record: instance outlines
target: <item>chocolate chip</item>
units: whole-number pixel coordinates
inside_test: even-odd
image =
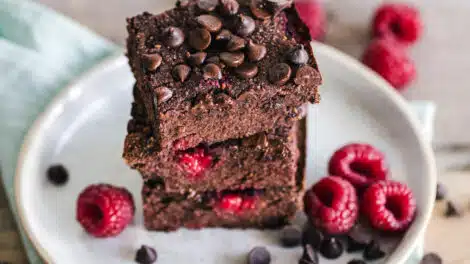
[[[191,31],[189,37],[189,45],[193,48],[200,51],[204,50],[209,47],[209,46],[211,42],[211,36],[209,31],[205,29],[198,28]]]
[[[217,7],[219,0],[199,0],[197,4],[197,5],[201,10],[209,12],[215,10],[216,6]]]
[[[162,62],[162,58],[160,54],[144,54],[142,58],[145,68],[149,71],[154,71],[160,66]]]
[[[174,48],[179,46],[182,45],[185,39],[185,36],[183,32],[180,28],[170,26],[164,30],[164,41],[167,46]]]
[[[268,75],[268,77],[271,83],[279,85],[282,85],[288,82],[290,78],[291,74],[291,69],[289,65],[285,63],[279,63],[270,68]]]
[[[443,263],[442,259],[438,254],[434,253],[429,253],[425,255],[424,255],[420,263],[421,264],[441,264]]]
[[[207,59],[206,58],[206,63],[207,63],[210,64],[208,63],[219,64],[220,62],[220,58],[217,56],[213,56],[211,57]]]
[[[253,33],[256,27],[256,25],[255,21],[251,17],[244,15],[241,14],[237,16],[237,17],[235,25],[235,32],[239,35],[245,37]]]
[[[135,261],[140,264],[151,264],[156,262],[157,258],[157,253],[155,249],[151,247],[144,245],[143,245],[136,251]]]
[[[308,244],[304,246],[304,248],[303,253],[300,260],[299,259],[299,264],[318,264],[319,262],[319,258],[317,252],[313,249],[311,245]]]
[[[313,248],[318,250],[323,240],[323,235],[319,230],[314,227],[309,225],[307,228],[305,228],[302,234],[302,241],[303,245],[310,244]]]
[[[191,69],[188,65],[182,64],[181,64],[174,67],[172,73],[173,77],[178,81],[184,82],[187,78],[189,75],[191,71]]]
[[[252,78],[256,76],[258,72],[258,68],[255,64],[249,63],[245,63],[235,69],[235,71],[240,78],[244,79],[248,79]]]
[[[340,241],[334,237],[330,237],[323,240],[320,246],[320,252],[325,258],[330,259],[335,259],[341,256],[343,252],[343,247]]]
[[[222,27],[222,23],[220,19],[214,16],[210,15],[201,15],[197,17],[196,18],[196,22],[200,25],[206,29],[210,32],[218,32]]]
[[[365,242],[358,241],[353,238],[349,236],[347,238],[347,252],[350,253],[364,250],[367,245],[367,243]]]
[[[293,2],[293,0],[281,0],[283,1],[275,0],[262,0],[260,1],[264,1],[266,7],[273,15],[277,15],[278,14],[283,10],[291,6]]]
[[[264,247],[254,247],[249,253],[247,259],[247,263],[250,264],[269,264],[271,261],[271,257],[269,251]]]
[[[219,66],[213,63],[209,63],[203,67],[203,77],[205,80],[209,79],[213,79],[220,80],[222,77],[222,72]]]
[[[366,264],[366,262],[362,260],[358,259],[353,259],[349,261],[348,264]]]
[[[207,56],[207,53],[205,52],[195,52],[197,53],[189,54],[190,55],[186,58],[188,59],[188,63],[193,66],[198,66],[203,64]]]
[[[55,185],[59,186],[64,184],[68,182],[69,176],[68,172],[64,166],[59,164],[57,164],[49,167],[46,172],[48,180]]]
[[[441,183],[438,182],[436,188],[436,201],[440,201],[446,198],[447,194],[447,190],[445,186]]]
[[[220,0],[221,4],[221,8],[223,13],[227,15],[234,15],[238,13],[239,9],[239,3],[236,1],[238,0]]]
[[[288,52],[287,59],[291,62],[298,65],[302,65],[308,63],[309,57],[309,56],[303,45],[298,45],[298,46],[294,48],[290,51]]]
[[[280,236],[281,244],[285,247],[295,247],[301,244],[302,234],[301,229],[296,226],[290,225],[292,226],[287,226],[283,228],[280,232]],[[267,142],[267,138],[265,138],[266,143]]]
[[[237,67],[241,65],[244,61],[244,57],[245,57],[244,53],[240,52],[222,52],[219,56],[221,61],[230,67]]]
[[[379,259],[384,257],[385,256],[385,252],[381,250],[380,246],[379,245],[376,241],[372,240],[366,247],[363,253],[363,256],[365,260],[370,260],[370,261]]]
[[[257,18],[263,20],[267,19],[271,17],[271,13],[266,10],[263,5],[261,1],[260,3],[260,0],[252,0],[250,5],[250,9],[253,15]]]
[[[155,93],[157,98],[157,103],[159,103],[159,104],[167,101],[172,97],[173,93],[168,87],[166,87],[162,86],[155,89]]]
[[[230,51],[236,51],[241,49],[245,47],[245,40],[242,38],[235,35],[232,35],[227,45],[227,50]]]
[[[460,211],[452,201],[447,201],[447,207],[445,212],[445,216],[450,218],[451,217],[459,217],[461,216],[461,212]]]
[[[305,66],[302,66],[297,70],[296,75],[294,79],[295,84],[304,86],[313,84],[317,82],[316,80],[318,77],[317,71],[312,67],[308,65],[303,65]]]
[[[229,41],[232,35],[232,33],[228,30],[224,29],[216,35],[215,39],[218,41]]]
[[[249,40],[247,48],[248,48],[247,55],[249,60],[255,62],[262,60],[266,55],[267,54],[267,50],[265,46],[264,45],[256,44],[253,41]]]
[[[189,6],[190,2],[190,0],[178,0],[176,3],[176,7],[183,8],[185,8]]]

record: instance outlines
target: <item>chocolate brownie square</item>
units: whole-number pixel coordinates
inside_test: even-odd
[[[248,4],[235,1],[187,0],[179,3],[177,7],[158,15],[146,13],[128,19],[127,54],[151,122],[156,147],[161,149],[173,145],[179,146],[184,149],[194,147],[202,143],[209,144],[248,136],[280,126],[291,126],[298,118],[301,106],[308,102],[315,103],[319,101],[318,87],[322,81],[310,42],[308,31],[298,17],[289,1],[283,1],[284,5],[277,5],[275,1],[264,0],[255,0]]]
[[[253,188],[260,189],[283,186],[288,187],[296,186],[298,180],[296,175],[300,153],[298,144],[303,144],[304,139],[303,134],[299,127],[299,123],[303,124],[303,120],[289,127],[279,127],[247,137],[239,139],[233,139],[210,145],[199,145],[195,148],[183,150],[168,148],[159,151],[155,144],[156,141],[148,124],[146,114],[138,93],[136,92],[132,110],[133,119],[129,121],[129,133],[125,140],[123,157],[130,167],[137,170],[143,174],[145,180],[160,184],[168,192],[178,192],[182,190],[192,190],[200,192],[208,190],[214,191]]]

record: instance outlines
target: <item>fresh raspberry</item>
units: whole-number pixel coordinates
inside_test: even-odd
[[[324,231],[328,234],[340,234],[345,233],[352,228],[357,218],[358,212],[358,202],[355,189],[348,181],[336,176],[330,176],[322,179],[314,185],[306,193],[304,199],[305,211],[311,223]]]
[[[417,41],[421,34],[422,30],[422,24],[419,12],[416,8],[405,4],[384,4],[377,9],[373,21],[373,29],[372,27],[374,37],[392,37],[399,42],[405,44],[411,44]]]
[[[194,149],[180,154],[179,157],[179,163],[184,170],[188,173],[188,177],[195,179],[199,178],[204,171],[212,165],[213,157],[208,153],[206,149],[202,147],[199,147]]]
[[[413,61],[408,56],[403,46],[402,46],[395,41],[389,38],[382,39],[377,39],[371,42],[367,49],[365,51],[362,58],[363,63],[379,74],[393,86],[398,90],[402,90],[415,79],[416,75],[415,67]]]
[[[230,193],[231,194],[224,194],[220,199],[218,206],[221,209],[226,212],[239,213],[247,210],[254,209],[255,205],[255,198],[256,197],[247,195]]]
[[[133,217],[135,210],[133,199],[131,194],[126,189],[117,187],[107,184],[94,184],[96,185],[91,185],[84,189],[80,194],[77,201],[76,216],[77,220],[88,233],[96,237],[112,237],[117,235],[123,231],[125,227],[129,224]]]
[[[326,26],[326,14],[320,2],[316,0],[310,1],[295,1],[295,7],[300,18],[303,22],[309,29],[310,35],[313,40],[321,40],[324,36],[326,32],[325,30]]]
[[[361,209],[364,214],[369,220],[372,226],[377,229],[384,231],[404,231],[410,224],[414,218],[416,207],[416,203],[411,190],[409,187],[402,183],[394,181],[383,181],[372,184],[365,192],[361,204]]]
[[[366,187],[374,182],[387,179],[388,175],[388,168],[386,164],[384,155],[378,150],[372,146],[367,144],[352,143],[344,146],[337,150],[335,152],[331,157],[328,165],[330,174],[342,177],[350,182],[358,188]]]

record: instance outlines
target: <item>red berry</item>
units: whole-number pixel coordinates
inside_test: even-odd
[[[388,175],[388,168],[385,161],[385,156],[378,150],[370,145],[366,144],[353,143],[344,146],[337,150],[331,157],[328,165],[330,174],[342,177],[350,182],[358,188],[366,187],[374,182],[387,179]]]
[[[352,228],[357,218],[358,212],[358,202],[355,189],[349,182],[339,177],[334,176],[330,176],[322,179],[314,185],[306,193],[304,199],[305,211],[311,223],[324,231],[328,234],[340,234],[345,233]]]
[[[228,194],[224,194],[220,199],[218,206],[222,211],[227,212],[238,213],[245,212],[243,211],[254,209],[256,204],[256,198],[257,197],[243,194],[237,194],[232,193]]]
[[[417,41],[421,34],[422,30],[422,24],[419,12],[416,8],[405,4],[383,4],[376,12],[373,21],[373,35],[380,38],[385,37],[392,37],[400,43],[411,44]]]
[[[182,167],[188,174],[188,177],[195,179],[199,178],[204,171],[208,168],[211,167],[213,159],[211,155],[207,152],[205,148],[199,147],[195,149],[185,153],[181,153],[179,157],[179,163]]]
[[[96,237],[112,237],[117,235],[123,231],[125,227],[129,224],[133,217],[135,209],[132,196],[126,189],[117,187],[107,184],[98,184],[94,185],[91,185],[84,189],[80,194],[77,201],[76,219],[88,233]]]
[[[415,67],[413,62],[406,53],[405,48],[389,38],[382,39],[378,39],[371,42],[369,46],[365,51],[362,58],[363,63],[379,74],[393,86],[398,90],[402,90],[415,79],[416,75]]]
[[[324,37],[325,33],[326,23],[326,14],[320,2],[316,0],[312,0],[310,1],[295,1],[295,7],[300,18],[303,22],[309,29],[310,35],[313,40],[320,40]]]
[[[409,187],[402,183],[393,181],[383,181],[372,184],[365,192],[362,199],[361,210],[368,219],[373,227],[379,230],[386,231],[404,231],[410,224],[414,218],[416,207],[416,203],[411,190]]]

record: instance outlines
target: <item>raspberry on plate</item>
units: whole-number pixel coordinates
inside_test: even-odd
[[[125,227],[129,224],[133,217],[135,209],[132,196],[126,189],[117,187],[107,184],[94,184],[96,185],[91,185],[84,189],[80,194],[77,201],[76,218],[83,228],[91,235],[97,237],[112,237],[117,235],[122,232]]]
[[[357,187],[360,188],[366,187],[374,182],[387,179],[388,175],[388,167],[385,161],[385,157],[379,150],[368,144],[353,143],[344,146],[337,150],[335,152],[330,159],[328,166],[329,173],[332,175],[339,176],[347,180]]]
[[[390,38],[385,38],[372,41],[364,53],[362,58],[362,62],[380,75],[399,91],[402,90],[415,79],[416,75],[415,67],[413,61],[408,56],[403,46]]]
[[[413,220],[415,215],[416,207],[416,203],[411,189],[406,185],[402,183],[394,181],[383,181],[372,184],[364,193],[361,204],[361,210],[370,222],[373,227],[379,230],[396,232],[406,230]]]
[[[355,189],[348,181],[336,176],[330,176],[322,179],[311,187],[306,193],[304,199],[305,211],[311,223],[324,231],[328,234],[340,234],[348,232],[353,226],[357,218],[358,212],[358,202]]]
[[[392,37],[399,42],[405,44],[411,44],[416,42],[420,36],[422,31],[422,24],[419,12],[416,8],[405,4],[398,4],[385,4],[378,8],[373,19],[373,23],[372,34],[376,37],[382,38],[383,37]]]
[[[308,28],[312,39],[315,40],[321,40],[324,36],[326,32],[325,27],[326,29],[326,14],[320,2],[316,0],[309,1],[295,1],[295,7],[300,18],[303,22]]]

